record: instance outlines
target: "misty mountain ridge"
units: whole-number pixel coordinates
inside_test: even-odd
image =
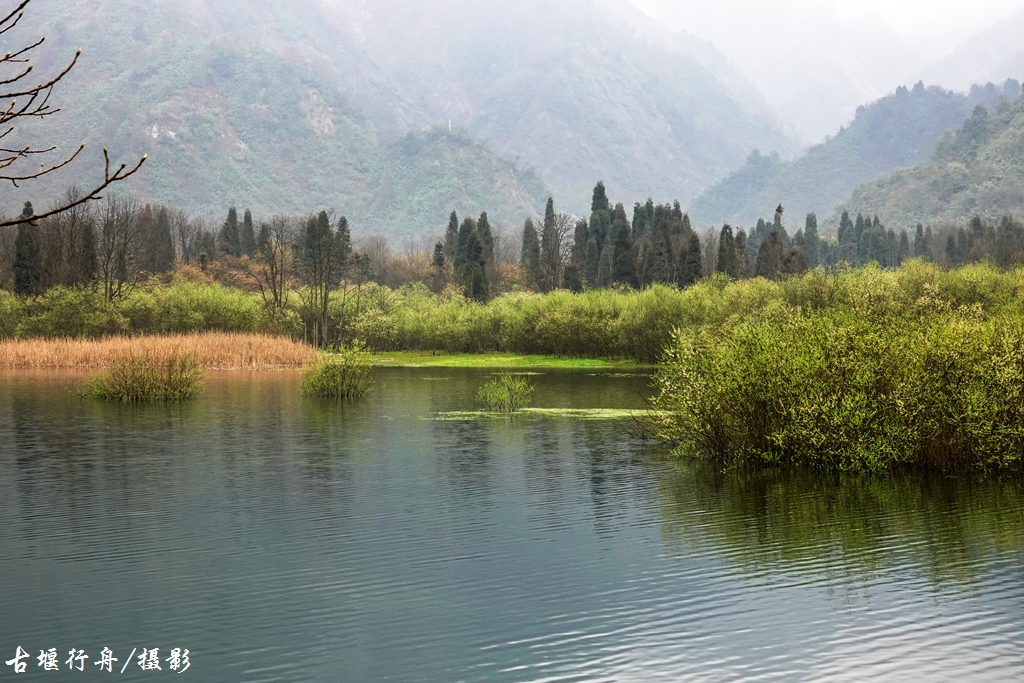
[[[268,0],[33,1],[17,38],[49,37],[38,68],[47,72],[59,67],[72,46],[83,47],[82,62],[54,94],[63,111],[57,124],[24,127],[22,137],[74,147],[84,138],[91,154],[71,172],[4,197],[3,210],[14,213],[26,199],[39,203],[72,182],[88,184],[104,144],[123,162],[150,154],[145,170],[128,185],[139,197],[214,217],[233,204],[259,213],[302,213],[329,205],[348,215],[359,229],[411,235],[430,233],[442,224],[453,207],[465,215],[487,210],[498,223],[515,224],[539,212],[550,193],[562,208],[586,214],[594,181],[601,177],[618,196],[670,196],[686,200],[742,162],[754,147],[794,152],[797,146],[772,118],[762,100],[721,55],[702,40],[664,30],[622,2],[575,0],[475,3],[464,0],[432,0],[411,5],[393,0],[296,0],[284,11]]]
[[[944,135],[929,159],[911,167],[897,170],[890,175],[878,178],[859,187],[839,208],[879,216],[891,227],[908,228],[920,223],[938,225],[964,222],[976,216],[993,223],[1005,216],[1024,216],[1024,117],[1024,96],[1011,103],[1003,103],[991,113],[984,105],[979,105],[958,131]]]
[[[1020,93],[1020,85],[1013,81],[1000,86],[976,86],[966,93],[956,93],[936,86],[926,87],[920,82],[912,88],[900,87],[892,94],[858,109],[853,121],[823,143],[810,148],[798,159],[787,161],[774,154],[752,153],[743,167],[706,190],[690,204],[689,211],[694,224],[720,224],[724,222],[751,226],[759,218],[770,214],[779,203],[784,204],[791,221],[800,220],[808,213],[815,212],[825,217],[861,184],[901,167],[910,166],[929,157],[943,134],[959,128],[977,104],[983,103],[992,108],[1013,100]]]

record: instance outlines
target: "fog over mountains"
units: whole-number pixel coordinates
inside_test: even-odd
[[[15,213],[26,199],[43,205],[71,183],[90,184],[98,173],[103,145],[125,162],[150,154],[145,170],[129,183],[136,196],[217,218],[232,204],[261,215],[333,208],[347,215],[357,231],[416,237],[437,231],[453,209],[464,215],[488,211],[493,221],[510,228],[539,213],[550,194],[559,208],[588,216],[591,188],[600,178],[615,201],[680,200],[698,223],[747,222],[784,202],[791,217],[810,210],[826,215],[861,183],[929,158],[945,130],[957,130],[978,101],[997,107],[1006,77],[1024,78],[1024,54],[1015,37],[1024,33],[1024,11],[967,41],[947,58],[913,72],[933,88],[869,96],[896,66],[920,61],[920,51],[883,23],[852,35],[829,33],[843,22],[835,3],[780,2],[775,27],[793,19],[795,27],[743,50],[726,38],[710,42],[643,14],[658,0],[421,0],[294,0],[286,4],[264,0],[35,0],[16,36],[22,43],[47,35],[38,71],[52,73],[83,47],[81,63],[53,96],[64,111],[55,119],[19,130],[21,141],[56,142],[66,149],[88,142],[87,158],[41,185],[0,195],[0,211]],[[738,42],[758,29],[766,9],[742,13],[740,0],[725,3]],[[999,93],[966,93],[972,81],[998,82]],[[795,29],[806,30],[802,48],[791,40]]]
[[[286,6],[262,0],[35,0],[20,36],[50,35],[46,65],[54,69],[78,45],[84,49],[81,64],[56,95],[64,108],[59,125],[45,129],[67,147],[85,138],[95,159],[103,143],[124,160],[149,152],[150,162],[131,188],[145,198],[216,216],[232,203],[261,212],[304,212],[328,205],[346,213],[359,227],[397,234],[419,234],[443,224],[451,208],[472,213],[487,209],[499,222],[516,223],[542,209],[547,193],[553,193],[562,208],[586,214],[593,182],[603,178],[614,196],[677,198],[684,202],[742,162],[754,147],[794,153],[798,146],[778,124],[759,95],[708,42],[661,28],[624,2],[580,0],[489,2],[438,0],[410,3],[393,0],[295,0]],[[5,195],[4,209],[10,213],[26,195]]]

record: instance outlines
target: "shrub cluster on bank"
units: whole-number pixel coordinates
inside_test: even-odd
[[[828,275],[820,271],[783,283],[775,296],[716,325],[680,326],[658,378],[653,418],[658,436],[685,451],[724,460],[774,464],[806,464],[831,469],[887,470],[907,466],[927,466],[946,470],[1020,468],[1024,442],[1024,272],[1001,272],[983,265],[945,272],[915,261],[900,271],[886,271],[870,268]]]

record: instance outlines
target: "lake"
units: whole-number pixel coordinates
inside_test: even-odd
[[[201,681],[959,681],[1024,681],[1024,490],[1018,481],[731,471],[667,457],[630,437],[630,418],[594,409],[642,409],[649,377],[624,372],[546,371],[534,376],[537,408],[576,410],[525,415],[511,420],[467,417],[487,370],[378,369],[376,391],[354,404],[299,398],[297,373],[213,373],[201,398],[185,405],[123,405],[84,400],[73,394],[84,374],[0,371],[0,662],[27,650],[25,679],[98,678],[105,646],[133,678],[170,674],[172,648],[189,649],[188,680]],[[144,671],[135,662],[144,649],[158,648],[162,671]],[[56,647],[61,673],[43,670],[35,656]],[[67,668],[71,647],[89,656]]]

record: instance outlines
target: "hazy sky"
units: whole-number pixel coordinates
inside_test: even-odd
[[[884,95],[963,43],[966,39],[1024,7],[1023,0],[717,0],[630,0],[633,4],[670,29],[684,29],[715,44],[759,88],[779,114],[808,143],[819,139],[849,119],[858,105]]]

